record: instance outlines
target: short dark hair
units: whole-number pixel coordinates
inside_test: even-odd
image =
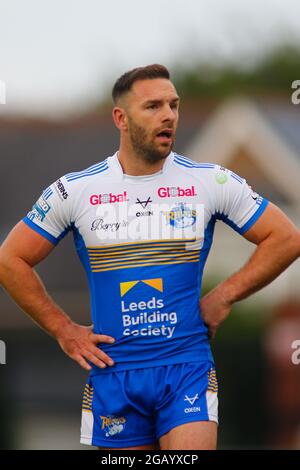
[[[168,70],[165,66],[158,64],[154,64],[146,66],[135,68],[125,73],[120,77],[117,80],[114,85],[112,92],[112,97],[115,104],[121,96],[129,91],[134,83],[139,80],[152,79],[161,78],[170,79],[170,74]]]

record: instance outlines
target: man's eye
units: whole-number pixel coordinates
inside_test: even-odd
[[[147,106],[147,109],[156,109],[158,105],[157,104],[154,104]]]

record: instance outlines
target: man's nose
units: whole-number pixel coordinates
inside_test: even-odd
[[[174,122],[176,118],[175,114],[174,109],[172,109],[169,105],[165,105],[163,109],[162,119],[165,123],[165,121],[170,121]]]

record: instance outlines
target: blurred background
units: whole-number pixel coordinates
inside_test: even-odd
[[[135,0],[102,2],[96,0],[0,1],[0,242],[31,207],[45,187],[67,172],[81,170],[113,154],[118,149],[118,134],[112,123],[110,91],[115,79],[130,68],[157,62],[168,66],[182,100],[179,130],[175,150],[198,161],[218,163],[245,177],[254,190],[278,204],[300,228],[300,94],[295,81],[300,80],[300,4],[295,0],[276,1],[200,0],[153,0],[149,2]],[[298,260],[273,283],[252,297],[235,305],[231,315],[220,329],[213,344],[220,389],[219,396],[220,427],[219,448],[261,448],[300,449],[300,366],[292,363],[292,342],[300,339],[300,264]],[[81,400],[87,374],[61,351],[58,345],[21,312],[2,290],[0,294],[0,339],[6,343],[6,364],[0,364],[0,447],[8,449],[86,449],[79,442]],[[87,283],[70,236],[63,240],[49,258],[36,268],[51,294],[74,320],[86,325],[90,324]],[[216,228],[214,242],[205,271],[204,293],[235,271],[245,262],[255,247],[220,222]]]

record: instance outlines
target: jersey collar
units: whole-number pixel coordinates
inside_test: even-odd
[[[165,160],[163,166],[161,170],[155,173],[148,175],[141,175],[135,176],[124,174],[123,170],[118,158],[118,151],[111,158],[110,165],[118,175],[121,180],[125,180],[129,182],[135,183],[139,183],[154,180],[162,175],[164,175],[172,163],[174,158],[174,154],[172,151]]]

